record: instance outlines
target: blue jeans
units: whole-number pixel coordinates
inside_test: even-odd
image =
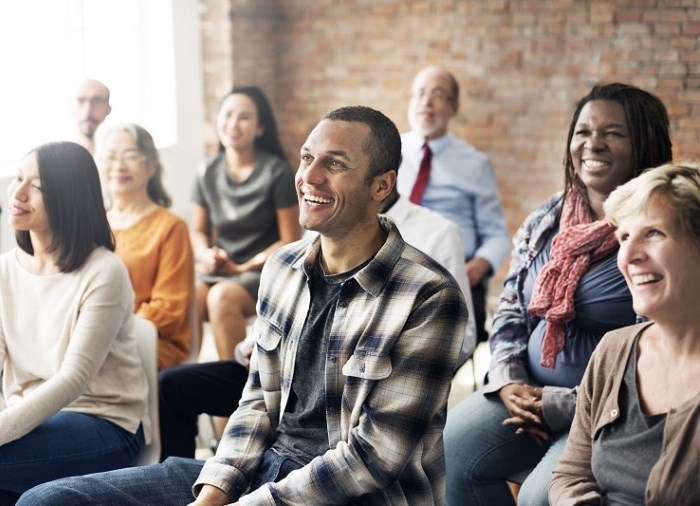
[[[193,501],[192,487],[203,467],[205,461],[176,457],[170,457],[160,464],[143,467],[136,467],[109,472],[62,479],[35,487],[23,494],[16,506],[76,506],[117,504],[121,506],[135,506],[186,505]],[[264,454],[250,489],[255,490],[265,483],[281,480],[290,472],[303,466],[276,453],[271,449]]]
[[[498,396],[486,398],[481,390],[472,394],[448,412],[444,435],[447,489],[446,494],[446,505],[451,506],[473,505],[480,506],[514,505],[514,501],[505,479],[519,471],[535,468],[521,486],[517,504],[527,506],[548,506],[547,494],[552,472],[566,443],[569,431],[556,435],[555,443],[541,445],[527,435],[517,435],[514,428],[501,426],[501,422],[510,416]]]
[[[144,442],[142,428],[135,435],[102,418],[84,414],[61,411],[49,418],[23,437],[0,446],[0,505],[13,504],[19,494],[39,484],[62,477],[115,469],[134,465]]]

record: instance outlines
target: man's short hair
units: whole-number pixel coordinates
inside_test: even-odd
[[[364,106],[346,106],[334,110],[323,116],[324,120],[355,122],[363,123],[369,126],[370,131],[363,148],[369,159],[369,167],[365,183],[369,186],[375,177],[390,170],[398,171],[401,160],[401,140],[399,132],[395,124],[384,114],[374,109]]]

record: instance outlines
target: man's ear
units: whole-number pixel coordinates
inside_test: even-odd
[[[389,170],[377,176],[376,176],[373,182],[373,187],[372,191],[374,199],[380,202],[390,195],[393,188],[396,183],[397,171],[395,170]]]

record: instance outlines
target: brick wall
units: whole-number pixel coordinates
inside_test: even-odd
[[[563,185],[562,161],[568,125],[575,101],[596,83],[616,80],[635,84],[659,95],[670,110],[675,158],[700,157],[700,8],[695,0],[620,0],[614,1],[548,0],[199,0],[202,10],[205,81],[209,119],[213,118],[219,98],[234,78],[238,84],[259,84],[272,99],[286,150],[293,165],[298,164],[298,148],[319,117],[334,107],[359,103],[380,109],[405,130],[408,90],[413,75],[428,62],[445,66],[457,76],[462,87],[461,110],[450,130],[492,156],[511,234],[539,201]],[[210,148],[216,137],[207,138]]]

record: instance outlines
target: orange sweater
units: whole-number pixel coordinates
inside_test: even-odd
[[[135,312],[154,323],[159,331],[158,364],[159,369],[176,365],[188,357],[191,331],[190,307],[193,295],[193,255],[187,225],[183,220],[165,208],[160,208],[146,216],[128,229],[113,230],[116,242],[116,252],[127,267],[135,296]]]

